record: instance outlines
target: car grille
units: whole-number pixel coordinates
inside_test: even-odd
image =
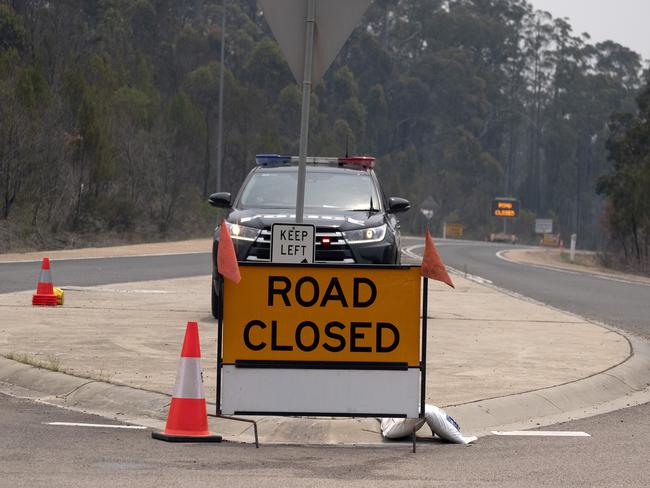
[[[351,250],[344,238],[341,232],[328,228],[316,227],[316,238],[315,261],[318,262],[341,263],[354,263],[355,261]],[[250,249],[246,259],[249,261],[270,261],[270,252],[271,232],[271,228],[265,228],[260,233]],[[329,244],[323,241],[329,239]]]

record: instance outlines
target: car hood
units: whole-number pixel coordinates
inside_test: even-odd
[[[329,211],[325,209],[305,209],[302,223],[344,231],[353,230],[362,228],[378,226],[384,223],[384,212],[348,211]],[[248,209],[246,210],[232,210],[228,217],[227,221],[255,228],[266,228],[275,223],[295,223],[295,209]]]

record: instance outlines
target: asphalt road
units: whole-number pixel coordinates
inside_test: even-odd
[[[106,419],[0,395],[0,433],[0,487],[145,487],[178,486],[198,488],[204,486],[263,487],[420,487],[443,486],[466,487],[483,486],[506,487],[647,487],[650,474],[647,451],[647,440],[650,435],[650,422],[636,423],[636,417],[650,418],[650,404],[616,413],[555,426],[552,430],[587,432],[593,437],[487,437],[468,447],[423,440],[416,454],[411,453],[409,443],[399,443],[379,448],[261,446],[233,444],[170,444],[153,440],[148,430],[127,430],[98,427],[49,425],[50,422],[118,424]],[[426,425],[420,433],[427,436]]]
[[[497,252],[514,247],[507,245],[468,241],[447,241],[436,244],[440,254],[446,264],[456,269],[491,281],[496,286],[507,289],[549,305],[601,322],[619,327],[636,335],[650,339],[650,285],[619,281],[582,273],[575,273],[541,268],[523,264],[509,262],[497,257]],[[420,244],[421,239],[404,239],[406,247]],[[415,249],[420,255],[422,249]]]
[[[182,254],[159,256],[137,256],[83,259],[51,260],[52,275],[55,286],[90,286],[114,283],[155,280],[211,274],[211,252],[204,253]],[[0,263],[0,293],[35,289],[41,266],[40,262]]]
[[[496,285],[561,309],[595,320],[620,327],[639,336],[650,338],[650,286],[611,280],[591,275],[563,272],[507,262],[497,257],[495,253],[513,246],[470,241],[446,241],[438,243],[438,249],[445,263],[459,270],[490,280]],[[210,274],[211,270],[211,253],[197,253],[160,256],[139,256],[112,258],[82,259],[52,261],[53,282],[58,286],[89,286],[121,282],[142,281]],[[0,263],[0,293],[34,289],[37,281],[40,268],[40,262],[24,262],[20,263]],[[422,245],[422,238],[403,238],[403,247]],[[421,254],[422,248],[417,248],[416,253]]]

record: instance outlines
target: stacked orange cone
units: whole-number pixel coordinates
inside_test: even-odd
[[[200,347],[197,322],[188,322],[179,364],[175,386],[164,432],[152,432],[152,438],[172,442],[220,442],[223,437],[208,431],[206,403],[201,376]]]
[[[51,274],[49,258],[43,258],[36,292],[33,296],[32,305],[53,306],[57,305],[57,297],[54,291]]]

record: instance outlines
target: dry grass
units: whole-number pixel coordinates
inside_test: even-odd
[[[53,355],[50,355],[43,359],[27,353],[19,353],[11,352],[5,355],[6,358],[12,360],[39,368],[62,373],[63,369],[62,370],[60,359]]]

